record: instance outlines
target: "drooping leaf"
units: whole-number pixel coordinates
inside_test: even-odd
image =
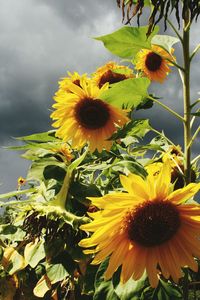
[[[35,239],[35,241],[33,242],[28,243],[25,248],[24,253],[24,257],[27,263],[33,268],[35,268],[40,261],[45,257],[44,241],[42,240]]]
[[[18,271],[23,269],[26,267],[26,263],[22,255],[21,255],[12,247],[8,247],[6,248],[5,248],[3,257],[2,262],[2,264],[6,271],[11,275],[12,275]]]
[[[128,108],[136,107],[142,102],[143,98],[148,96],[147,90],[150,83],[150,80],[147,78],[131,78],[114,84],[107,90],[101,93],[100,98],[101,99],[113,105],[121,108],[123,105]]]
[[[46,269],[47,273],[47,275],[52,285],[53,284],[57,282],[61,281],[66,278],[66,277],[70,275],[69,274],[62,264],[51,264],[53,265],[48,265]]]
[[[148,26],[135,27],[125,26],[114,32],[110,34],[98,37],[95,38],[95,39],[103,42],[105,47],[113,54],[118,56],[122,58],[134,58],[135,54],[143,48],[151,48],[151,40],[154,35],[158,32],[158,26],[154,31],[148,38],[148,40],[146,35],[148,28]]]
[[[36,297],[43,298],[47,291],[49,291],[51,288],[51,284],[49,279],[46,274],[41,277],[41,278],[37,283],[33,291],[33,292]]]
[[[22,241],[24,239],[25,235],[25,233],[19,226],[15,226],[11,224],[2,224],[4,225],[0,225],[0,237],[4,240],[6,239],[12,241]]]
[[[166,35],[156,35],[152,38],[151,43],[157,45],[158,45],[164,48],[165,49],[170,53],[171,53],[172,46],[177,43],[181,41],[177,38],[172,36]]]

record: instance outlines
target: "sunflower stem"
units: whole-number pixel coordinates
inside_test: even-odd
[[[184,115],[184,157],[185,155],[184,168],[185,181],[188,185],[191,181],[191,147],[190,143],[191,139],[191,129],[190,124],[191,120],[191,116],[190,93],[190,64],[191,60],[190,55],[190,28],[191,22],[190,20],[189,1],[187,0],[185,4],[187,7],[184,14],[183,19],[183,41],[182,45],[183,51],[184,66],[185,72],[183,72],[183,93]],[[183,300],[189,300],[189,278],[188,269],[186,269],[184,278],[183,283]]]
[[[184,67],[185,71],[183,74],[183,91],[184,113],[184,142],[185,164],[185,174],[186,184],[190,183],[191,179],[191,143],[190,145],[191,137],[191,129],[190,125],[191,119],[190,93],[190,53],[189,49],[190,41],[190,21],[189,8],[188,10],[185,14],[185,16],[183,22],[183,49]]]
[[[163,108],[175,116],[177,117],[175,118],[177,118],[183,122],[185,121],[184,118],[172,109],[158,100],[156,99],[155,99],[149,95],[148,96],[149,99],[163,107]]]

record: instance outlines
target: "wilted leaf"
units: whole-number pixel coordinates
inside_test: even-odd
[[[28,264],[33,268],[35,268],[40,261],[45,257],[44,241],[42,240],[35,239],[35,241],[30,243],[26,245],[24,252],[24,257],[27,263]]]
[[[34,295],[40,298],[43,298],[47,291],[49,291],[51,288],[51,283],[48,277],[46,276],[48,275],[43,275],[42,277],[37,283],[33,291]]]
[[[26,263],[22,255],[21,255],[12,247],[8,247],[6,248],[5,248],[3,257],[2,262],[2,264],[6,271],[11,275],[12,275],[17,272],[25,268],[27,264]]]

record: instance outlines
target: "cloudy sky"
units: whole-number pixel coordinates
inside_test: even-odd
[[[51,129],[50,110],[53,103],[52,97],[57,89],[57,83],[60,78],[66,75],[67,71],[76,71],[80,73],[93,72],[97,67],[114,58],[106,51],[101,43],[92,39],[92,37],[107,34],[121,27],[121,11],[117,8],[115,0],[29,0],[0,0],[1,7],[0,14],[0,118],[0,193],[15,189],[18,176],[26,176],[27,170],[30,163],[21,158],[18,152],[5,150],[3,147],[17,144],[13,137],[21,136],[44,131]],[[138,118],[143,117],[150,118],[152,123],[157,129],[164,128],[166,133],[177,143],[181,144],[182,126],[178,123],[167,113],[163,113],[163,109],[155,106],[152,111],[146,111],[137,115]],[[154,89],[158,96],[162,96],[165,103],[181,113],[181,98],[182,94],[178,74],[172,73],[164,86],[155,85]],[[197,55],[193,63],[192,80],[192,99],[196,99],[200,81],[199,61],[200,55]],[[197,24],[192,31],[191,45],[193,49],[198,42],[199,32]],[[198,140],[194,146],[194,155],[199,152],[199,144]],[[177,47],[177,56],[181,61],[180,49]]]

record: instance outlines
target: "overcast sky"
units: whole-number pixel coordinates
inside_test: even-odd
[[[1,61],[0,68],[0,146],[18,145],[12,137],[21,136],[44,131],[51,129],[50,110],[53,103],[52,98],[58,87],[57,83],[60,78],[66,75],[67,71],[83,73],[91,73],[99,66],[112,59],[118,60],[110,55],[100,42],[93,40],[92,37],[110,33],[122,26],[121,19],[121,11],[117,8],[115,0],[29,0],[0,0],[0,57]],[[5,150],[0,148],[0,193],[15,189],[18,176],[26,176],[29,162],[21,158],[18,152]],[[167,134],[177,143],[181,143],[182,127],[168,113],[163,115],[163,109],[155,106],[153,110],[144,111],[136,116],[150,118],[152,123],[157,129],[164,128]],[[165,103],[178,111],[182,112],[180,80],[176,73],[172,73],[164,85],[155,84],[154,88],[158,96],[162,96]],[[194,59],[192,77],[192,99],[197,98],[200,82],[199,60],[200,54]],[[191,43],[192,49],[199,41],[199,26],[195,25],[193,29]],[[194,155],[199,152],[199,141],[194,146]],[[178,49],[177,54],[180,59],[180,54]]]

